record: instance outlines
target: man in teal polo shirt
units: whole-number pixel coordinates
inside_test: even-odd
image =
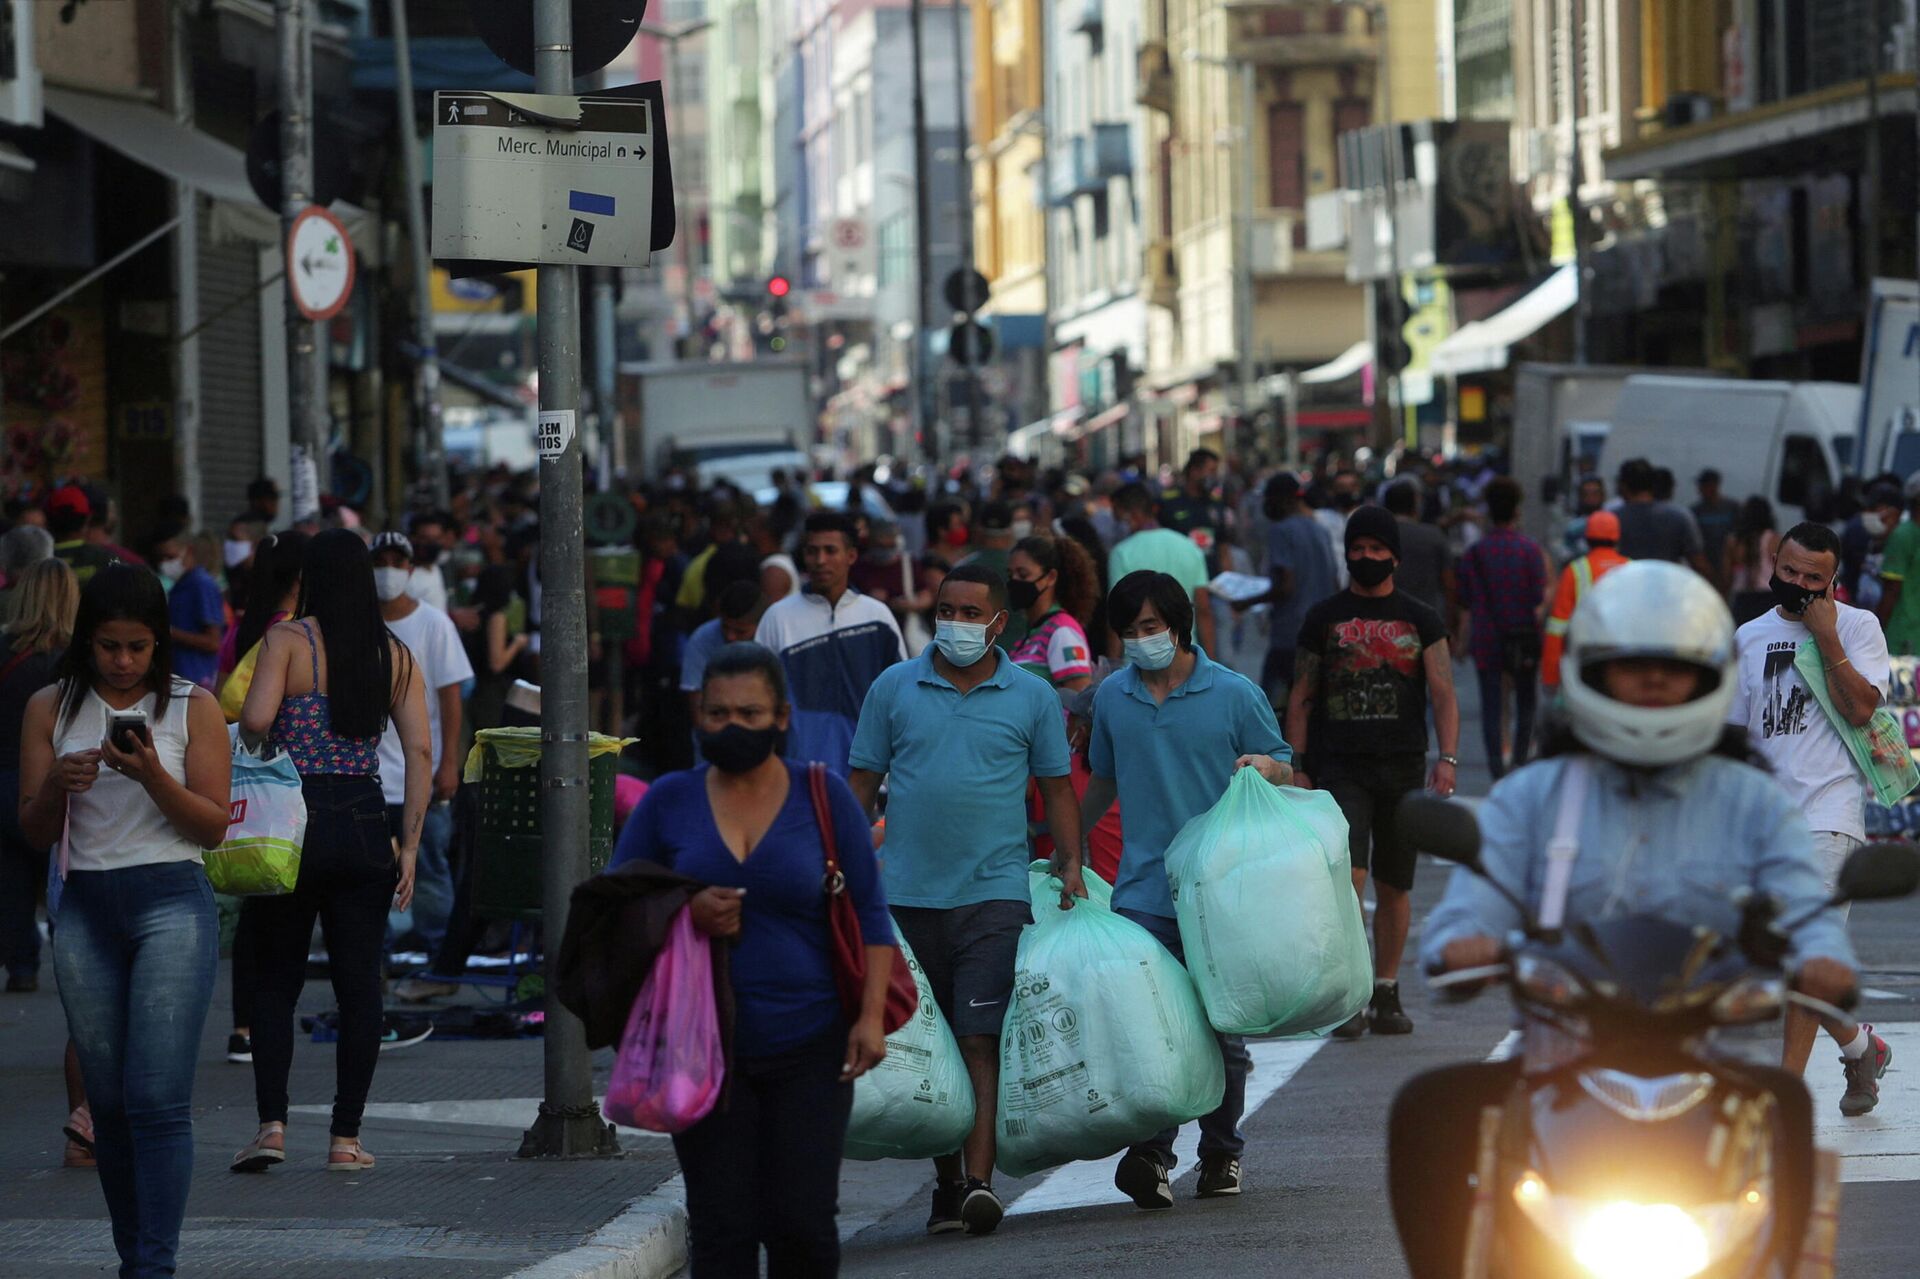
[[[1061,706],[1050,684],[1020,668],[994,644],[1008,617],[1005,579],[982,565],[961,565],[947,575],[937,596],[935,641],[920,658],[891,667],[877,678],[864,702],[850,753],[850,785],[871,813],[884,776],[890,791],[882,872],[893,914],[960,1046],[976,1097],[976,1123],[961,1153],[935,1160],[936,1180],[928,1233],[991,1234],[1005,1211],[993,1190],[1000,1031],[1013,985],[1019,931],[1030,922],[1026,794],[1036,779],[1057,844],[1055,868],[1065,885],[1060,908],[1083,896],[1080,829]]]
[[[1124,850],[1112,901],[1116,912],[1142,925],[1185,963],[1164,859],[1166,850],[1187,821],[1215,806],[1236,770],[1250,766],[1276,787],[1292,781],[1291,749],[1283,738],[1268,699],[1256,684],[1212,661],[1193,641],[1194,609],[1182,584],[1167,574],[1142,570],[1117,581],[1108,598],[1108,616],[1130,664],[1100,684],[1094,699],[1089,754],[1092,779],[1083,798],[1082,827],[1091,830],[1120,795]],[[1250,1058],[1240,1037],[1219,1036],[1227,1086],[1220,1107],[1200,1120],[1198,1198],[1239,1195],[1244,1139],[1238,1130]],[[1170,1180],[1177,1129],[1168,1129],[1126,1151],[1116,1168],[1114,1184],[1144,1210],[1164,1210],[1174,1206]]]

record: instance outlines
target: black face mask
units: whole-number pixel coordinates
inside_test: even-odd
[[[1347,560],[1350,576],[1354,582],[1369,589],[1379,586],[1394,574],[1396,565],[1392,559],[1380,559],[1360,557],[1351,557]]]
[[[714,767],[725,773],[744,773],[762,764],[775,752],[782,735],[776,728],[750,729],[738,724],[730,724],[716,732],[699,733],[698,744],[701,755]]]
[[[436,563],[441,554],[441,547],[430,543],[423,543],[415,547],[414,556],[414,561],[417,566],[424,567],[431,567]]]
[[[1360,502],[1359,494],[1353,493],[1340,492],[1333,495],[1332,500],[1335,507],[1341,510],[1351,510],[1358,506]]]
[[[1797,615],[1804,613],[1811,600],[1823,594],[1823,591],[1806,588],[1782,579],[1776,571],[1770,581],[1770,590],[1777,604],[1790,614]]]
[[[1040,590],[1034,581],[1018,579],[1009,579],[1007,583],[1007,598],[1009,606],[1015,610],[1024,611],[1033,608],[1037,602]]]

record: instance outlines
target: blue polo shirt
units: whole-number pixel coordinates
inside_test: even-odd
[[[1225,792],[1236,760],[1246,754],[1265,754],[1288,764],[1293,758],[1265,694],[1245,677],[1215,663],[1196,647],[1196,664],[1191,676],[1158,705],[1132,665],[1102,681],[1095,696],[1089,758],[1092,773],[1117,782],[1124,840],[1122,857],[1112,905],[1166,918],[1176,917],[1163,855],[1188,820],[1212,808]]]
[[[887,898],[893,905],[945,909],[995,900],[1027,901],[1029,851],[1026,800],[1029,778],[1067,777],[1070,764],[1060,700],[1047,682],[1019,668],[1006,653],[995,649],[996,673],[964,695],[937,670],[931,646],[919,658],[890,667],[877,677],[862,707],[850,754],[852,768],[890,775],[885,846],[881,851]]]

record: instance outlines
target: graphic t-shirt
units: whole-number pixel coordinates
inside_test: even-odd
[[[1092,672],[1090,648],[1084,630],[1072,616],[1062,609],[1056,609],[1039,620],[1028,634],[1013,647],[1011,655],[1016,664],[1055,685],[1062,680],[1091,676]]]
[[[1769,762],[1773,780],[1803,812],[1811,831],[1845,833],[1856,839],[1865,839],[1862,781],[1848,748],[1795,668],[1796,651],[1812,637],[1805,624],[1783,618],[1776,607],[1740,628],[1737,637],[1737,689],[1728,713],[1729,721],[1747,729],[1752,746]],[[1851,665],[1885,696],[1889,688],[1890,664],[1886,640],[1873,613],[1840,604],[1837,632]]]
[[[1182,492],[1163,499],[1159,506],[1158,517],[1162,526],[1189,537],[1204,554],[1209,572],[1219,571],[1220,563],[1220,544],[1227,534],[1229,517],[1226,505],[1211,496],[1194,497]]]
[[[1314,727],[1309,744],[1317,754],[1378,757],[1384,755],[1425,752],[1427,745],[1426,718],[1427,683],[1423,661],[1425,649],[1447,637],[1439,614],[1401,591],[1377,599],[1343,591],[1310,608],[1301,628],[1299,653],[1316,655],[1320,665]]]

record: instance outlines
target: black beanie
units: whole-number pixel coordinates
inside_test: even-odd
[[[1384,544],[1390,551],[1397,562],[1401,557],[1401,544],[1397,519],[1381,506],[1369,504],[1356,508],[1348,518],[1345,528],[1345,550],[1350,555],[1357,538],[1370,537]]]

